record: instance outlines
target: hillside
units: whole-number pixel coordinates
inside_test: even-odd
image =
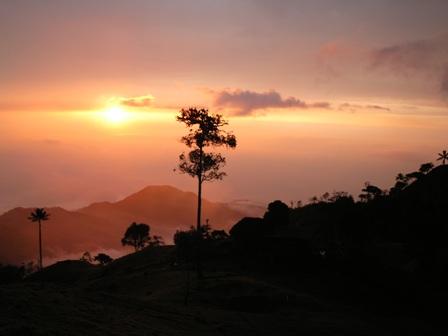
[[[227,238],[205,238],[201,248],[201,267],[205,277],[197,279],[193,259],[195,248],[187,234],[178,246],[148,247],[139,252],[120,257],[106,266],[93,265],[77,260],[61,261],[25,278],[4,281],[0,285],[0,334],[7,335],[246,335],[445,335],[444,308],[447,296],[448,265],[446,220],[448,167],[438,167],[416,179],[397,193],[382,193],[370,199],[356,202],[350,195],[342,194],[292,209],[278,201],[270,203],[264,218],[247,218],[239,222],[240,230],[232,230]],[[116,203],[97,203],[72,213],[60,208],[50,209],[58,219],[67,218],[67,223],[83,222],[83,231],[88,231],[89,221],[106,223],[109,233],[116,225],[108,215],[122,222],[137,213],[136,221],[165,221],[165,228],[175,230],[177,222],[163,213],[170,212],[194,217],[195,195],[164,186],[146,188]],[[205,202],[210,218],[228,219],[220,211],[232,211],[227,205]],[[77,236],[75,240],[106,241],[110,239],[119,247],[115,237],[98,237],[100,230],[92,238]],[[19,208],[4,214],[5,218],[26,217],[28,209]],[[28,232],[23,223],[18,232],[23,236]]]
[[[125,230],[130,223],[134,221],[149,224],[151,228],[151,234],[162,235],[167,243],[171,242],[174,232],[178,229],[185,229],[195,223],[196,195],[190,192],[184,192],[171,186],[150,186],[117,202],[107,202],[95,203],[87,207],[74,211],[69,211],[59,207],[47,209],[51,215],[50,220],[42,223],[44,255],[47,262],[65,258],[76,258],[86,251],[92,252],[105,250],[114,257],[120,255],[129,250],[122,247],[120,241]],[[0,263],[18,263],[35,260],[37,249],[37,225],[27,219],[33,208],[15,208],[0,216]],[[233,209],[225,204],[210,202],[204,199],[203,203],[204,219],[208,219],[214,227],[227,229],[246,214],[242,211]]]
[[[431,170],[428,174],[417,180],[406,188],[403,191],[400,196],[402,203],[406,203],[411,207],[417,205],[420,207],[431,207],[434,209],[448,209],[448,165],[441,165]]]
[[[255,274],[214,262],[215,271],[208,270],[205,278],[198,284],[194,276],[183,268],[174,264],[175,252],[173,246],[145,250],[123,257],[104,267],[90,265],[79,261],[64,261],[49,267],[20,283],[0,286],[0,335],[6,335],[236,335],[395,335],[403,333],[409,335],[437,335],[436,327],[382,306],[382,313],[371,312],[367,305],[355,304],[346,298],[354,293],[361,294],[352,283],[334,276],[331,282],[304,274],[288,279],[280,275]],[[335,300],[325,293],[338,287],[344,299]],[[190,278],[190,293],[187,306],[184,301],[188,282]]]

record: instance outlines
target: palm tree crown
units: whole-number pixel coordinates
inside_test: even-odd
[[[28,218],[30,220],[33,222],[45,221],[48,220],[50,215],[46,212],[44,208],[36,208],[34,212],[32,212]]]
[[[444,150],[440,153],[438,153],[439,156],[437,160],[442,160],[442,165],[446,165],[445,164],[448,159],[448,152],[445,150]]]

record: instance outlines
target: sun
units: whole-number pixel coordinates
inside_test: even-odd
[[[104,111],[104,116],[107,121],[114,124],[118,124],[124,122],[128,117],[127,112],[123,110],[120,106],[112,106]]]

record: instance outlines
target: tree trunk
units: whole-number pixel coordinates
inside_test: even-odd
[[[43,267],[42,250],[42,245],[41,228],[41,220],[38,221],[39,229],[39,268],[41,271]]]
[[[196,227],[197,233],[196,259],[197,276],[200,280],[203,276],[202,269],[201,256],[202,234],[201,223],[202,201],[202,176],[203,164],[202,166],[203,158],[203,150],[200,146],[200,160],[198,176],[198,194],[197,217],[197,223]]]
[[[198,177],[198,193],[197,212],[197,223],[196,228],[199,233],[201,229],[201,220],[202,202],[202,181],[200,177]]]

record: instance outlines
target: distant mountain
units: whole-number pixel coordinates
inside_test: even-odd
[[[190,192],[185,192],[170,186],[150,186],[117,202],[105,202],[95,203],[75,211],[69,211],[59,207],[50,208],[46,210],[51,214],[50,220],[43,223],[43,236],[44,258],[54,260],[69,256],[81,255],[84,251],[116,250],[116,254],[122,254],[123,250],[120,241],[127,226],[134,221],[148,224],[151,228],[151,233],[163,236],[166,242],[171,243],[173,235],[177,229],[186,229],[190,226],[195,224],[197,200],[197,196]],[[18,263],[35,260],[37,252],[37,224],[30,222],[27,218],[33,208],[15,208],[0,216],[0,263]],[[241,209],[236,209],[224,203],[211,202],[203,199],[203,220],[209,219],[210,224],[215,228],[222,228],[227,229],[248,213]]]

